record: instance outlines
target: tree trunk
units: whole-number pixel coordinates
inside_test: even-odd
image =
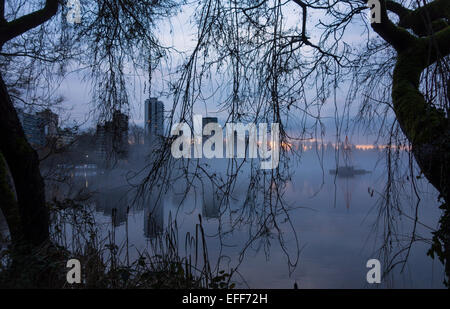
[[[429,59],[426,45],[418,44],[398,54],[393,76],[393,86],[392,95],[394,110],[397,119],[401,127],[403,132],[411,143],[414,156],[422,172],[429,181],[440,193],[443,198],[448,202],[450,197],[449,181],[450,173],[450,129],[449,120],[444,111],[437,109],[427,102],[422,94],[419,90],[420,76],[428,64]]]
[[[0,151],[6,161],[12,176],[17,196],[17,203],[2,203],[1,208],[8,219],[7,213],[17,213],[12,207],[18,207],[18,212],[20,215],[20,221],[16,218],[9,220],[8,225],[13,226],[13,230],[17,230],[17,222],[20,222],[20,226],[22,240],[27,243],[36,246],[40,245],[49,239],[49,217],[45,199],[45,191],[44,182],[40,173],[38,156],[36,152],[28,143],[3,79],[0,73]]]
[[[4,215],[8,226],[11,239],[13,243],[19,243],[23,237],[22,234],[22,225],[20,221],[20,215],[18,206],[14,187],[11,175],[10,176],[8,165],[1,152],[0,153],[0,200],[2,204],[0,208]]]

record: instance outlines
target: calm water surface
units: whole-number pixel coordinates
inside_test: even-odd
[[[322,165],[312,151],[306,153],[298,164],[294,163],[290,165],[295,175],[286,183],[285,200],[290,210],[286,213],[280,212],[278,220],[283,238],[282,247],[276,230],[268,227],[266,239],[256,241],[242,254],[243,249],[249,238],[249,231],[256,231],[260,226],[246,222],[252,212],[262,211],[260,196],[245,202],[246,189],[248,185],[248,173],[243,172],[232,195],[235,199],[231,204],[231,212],[218,207],[212,187],[207,184],[190,192],[184,202],[181,198],[185,185],[176,182],[158,202],[154,197],[141,207],[133,205],[134,191],[123,181],[125,172],[112,175],[95,175],[90,168],[83,182],[88,188],[95,188],[93,203],[98,221],[105,223],[102,231],[106,236],[111,229],[113,208],[117,209],[115,216],[115,235],[117,243],[124,244],[125,230],[127,221],[131,257],[137,257],[137,250],[141,251],[148,247],[150,240],[167,227],[169,218],[176,218],[180,235],[194,234],[199,214],[203,217],[211,263],[215,265],[219,256],[226,257],[221,260],[221,267],[235,267],[241,262],[238,269],[241,276],[234,277],[238,287],[265,288],[292,288],[295,282],[302,288],[372,288],[376,287],[411,288],[443,288],[443,266],[425,254],[431,245],[417,242],[413,246],[406,266],[401,273],[401,265],[379,285],[366,284],[367,260],[378,257],[377,250],[381,244],[382,226],[375,232],[378,215],[378,203],[386,181],[386,173],[378,152],[370,151],[358,151],[354,159],[359,167],[373,172],[351,178],[336,178],[327,171],[336,165],[330,157]],[[422,188],[419,216],[421,224],[416,228],[421,237],[430,238],[430,229],[423,226],[436,228],[440,214],[434,189],[425,183]],[[415,200],[411,191],[406,188],[402,205],[405,213],[414,216]],[[396,223],[399,235],[410,235],[413,221],[404,217]],[[232,225],[233,220],[243,207],[254,210],[247,211],[241,224]],[[295,269],[288,267],[288,258],[295,262],[299,251]],[[148,216],[153,213],[153,224],[149,224]],[[125,209],[131,206],[128,216]]]

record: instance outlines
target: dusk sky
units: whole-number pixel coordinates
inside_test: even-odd
[[[88,80],[83,80],[83,75],[90,73],[86,70],[82,73],[78,72],[69,74],[63,81],[57,92],[65,97],[63,106],[65,116],[61,119],[70,119],[68,126],[73,121],[83,124],[82,128],[92,127],[96,123],[98,115],[96,113],[95,104],[92,104],[91,85]],[[161,27],[157,31],[161,43],[166,46],[170,46],[181,52],[190,53],[195,46],[196,38],[196,29],[191,20],[194,13],[193,5],[185,7],[183,12],[173,17],[168,21],[160,22]],[[130,97],[130,122],[143,127],[144,121],[144,101],[149,97],[148,88],[148,72],[136,72],[131,68],[127,77]],[[177,66],[183,63],[183,58],[173,52],[169,57],[168,62],[163,61],[153,75],[151,96],[156,96],[164,102],[166,112],[172,108],[172,97],[159,96],[161,92],[167,92],[167,81],[174,81],[175,77],[168,73],[174,71]],[[218,117],[220,123],[225,124],[226,114],[218,112],[217,104],[227,95],[231,88],[222,87],[222,90],[215,93],[204,101],[196,103],[194,108],[195,112],[204,116],[211,116]],[[325,141],[335,141],[335,109],[332,96],[319,111],[326,130]],[[361,36],[368,36],[362,24],[367,15],[362,15],[346,32],[345,39],[349,44],[353,43],[355,48],[361,44]],[[376,139],[376,134],[363,133],[354,129],[347,132],[355,143],[373,143]],[[301,14],[296,5],[292,5],[292,10],[285,10],[286,27],[299,23]],[[348,84],[344,83],[339,85],[336,96],[339,116],[343,119],[342,112],[347,91]],[[313,43],[321,32],[314,31],[314,24],[319,19],[325,17],[310,13],[309,34]],[[221,76],[212,76],[210,84],[206,83],[203,88],[215,89],[222,80]],[[353,102],[350,109],[350,118],[355,117],[360,106],[358,102]],[[292,121],[287,127],[293,132],[297,131]],[[309,122],[313,124],[315,119],[311,118]]]

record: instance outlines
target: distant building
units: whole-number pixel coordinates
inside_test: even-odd
[[[146,142],[151,143],[151,141],[164,135],[164,106],[163,102],[158,100],[158,99],[153,97],[145,101],[145,132]]]
[[[202,130],[204,129],[207,124],[212,123],[218,123],[218,118],[216,117],[203,117],[202,120]]]
[[[131,125],[129,129],[129,144],[132,145],[144,145],[145,129],[139,126],[135,125]]]
[[[70,129],[68,128],[66,128],[58,131],[57,140],[56,144],[57,148],[61,148],[65,146],[69,145],[74,142],[76,134]]]
[[[31,114],[25,113],[20,108],[17,112],[19,120],[21,123],[23,130],[28,141],[32,146],[44,146],[45,142],[45,137],[43,128],[41,124],[41,120],[38,116]]]
[[[18,117],[28,141],[33,147],[42,147],[46,146],[48,138],[56,137],[58,129],[58,115],[54,113],[49,109],[33,114],[25,113],[22,109],[18,109],[17,112]]]
[[[43,127],[45,136],[48,138],[52,137],[56,137],[58,133],[58,124],[59,120],[58,115],[54,113],[49,109],[44,109],[46,110],[36,113],[36,115],[42,120],[41,124]]]
[[[128,121],[129,117],[121,112],[119,111],[114,111],[112,120],[106,122],[103,125],[99,124],[97,126],[96,136],[97,142],[97,152],[100,157],[108,159],[109,158],[126,159],[128,156]]]
[[[203,131],[206,125],[212,123],[218,123],[218,118],[216,117],[203,117],[202,120],[202,129],[203,143],[212,135],[203,135]]]

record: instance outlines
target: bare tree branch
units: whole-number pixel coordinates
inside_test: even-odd
[[[8,22],[0,27],[0,46],[1,46],[8,41],[38,26],[44,23],[54,16],[57,12],[59,4],[59,0],[46,0],[45,7],[39,10],[23,16],[15,20]],[[1,2],[4,4],[4,1]],[[3,10],[4,12],[4,5]]]

